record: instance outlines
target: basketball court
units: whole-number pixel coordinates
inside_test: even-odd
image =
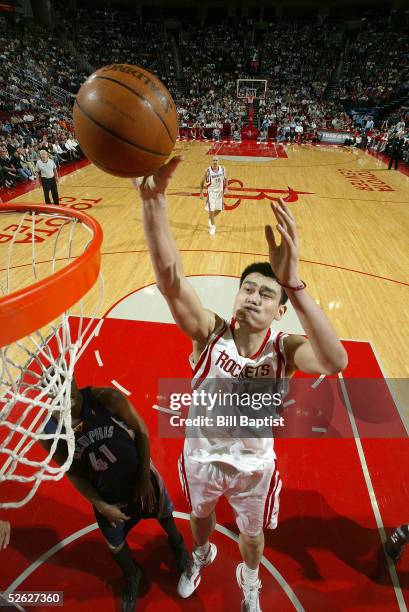
[[[185,156],[168,190],[171,227],[182,254],[185,270],[205,305],[228,318],[242,268],[254,261],[267,259],[263,225],[275,222],[270,204],[281,196],[289,203],[297,222],[301,247],[301,274],[310,292],[330,318],[349,353],[349,366],[336,382],[345,403],[326,423],[316,411],[313,420],[296,407],[287,414],[303,423],[303,435],[276,440],[278,463],[283,482],[278,530],[267,533],[262,572],[261,606],[264,612],[292,610],[406,610],[409,600],[409,555],[404,556],[397,568],[387,563],[380,546],[386,532],[408,519],[409,490],[405,486],[408,462],[409,403],[407,390],[398,381],[409,378],[407,305],[408,291],[409,182],[403,171],[388,171],[384,161],[352,147],[178,141],[174,152]],[[114,385],[127,395],[150,427],[152,456],[164,478],[175,505],[177,523],[190,547],[189,511],[178,480],[177,463],[183,440],[160,438],[157,418],[164,418],[156,383],[161,378],[189,378],[189,341],[176,329],[156,288],[142,231],[139,197],[128,180],[106,175],[91,164],[72,166],[59,182],[60,203],[93,216],[103,226],[102,271],[106,283],[99,315],[102,323],[82,354],[76,369],[79,385]],[[121,578],[96,527],[90,506],[66,479],[43,484],[30,504],[6,513],[12,524],[12,540],[2,565],[0,591],[63,591],[65,610],[119,610]],[[214,564],[204,572],[201,586],[189,600],[178,600],[176,593],[177,576],[165,539],[154,521],[143,521],[132,531],[129,542],[144,570],[139,610],[197,611],[239,609],[241,593],[235,582],[235,568],[239,561],[237,531],[230,508],[222,501],[217,508],[218,525],[214,538],[220,552]],[[199,182],[214,153],[227,170],[229,181],[225,212],[216,219],[216,236],[209,236],[204,203],[199,197]],[[378,392],[388,398],[386,434],[380,434],[376,403],[351,381],[358,379],[377,381]],[[22,227],[15,247],[15,265],[24,266],[31,262],[32,227]],[[13,202],[42,203],[42,192],[37,189],[22,194],[14,193]],[[303,333],[291,308],[279,327],[290,332]],[[34,239],[41,255],[42,244],[53,237],[50,228],[36,226]],[[12,230],[1,216],[0,243],[6,243]],[[312,395],[322,382],[313,378],[308,382]],[[366,423],[360,418],[366,401]]]

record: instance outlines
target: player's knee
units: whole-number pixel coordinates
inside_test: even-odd
[[[215,520],[215,511],[213,510],[206,516],[197,516],[192,512],[190,516],[191,520],[197,523],[202,522],[207,522]]]
[[[262,542],[263,541],[263,537],[264,535],[262,529],[259,534],[255,535],[248,535],[241,532],[240,537],[242,541],[247,547],[254,548],[258,548]]]

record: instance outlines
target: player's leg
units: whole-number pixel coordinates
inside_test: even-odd
[[[190,556],[186,548],[183,537],[177,528],[173,515],[174,507],[162,478],[155,466],[151,462],[151,479],[155,491],[157,502],[155,512],[155,517],[168,537],[168,544],[175,558],[179,571],[183,572],[191,560]]]
[[[239,548],[244,562],[247,567],[252,570],[258,570],[264,550],[264,533],[262,530],[257,536],[250,536],[240,532],[239,537]]]
[[[394,561],[398,561],[402,553],[405,546],[409,541],[409,525],[406,524],[396,528],[386,541],[385,546],[385,551],[389,557],[391,557]]]
[[[126,539],[120,547],[113,548],[108,544],[111,551],[111,556],[121,569],[125,579],[125,586],[122,592],[122,612],[134,612],[138,598],[139,586],[142,574],[142,569],[133,559]]]
[[[114,526],[101,514],[94,508],[94,512],[100,529],[106,541],[113,560],[117,563],[123,573],[125,584],[122,594],[122,612],[133,612],[137,603],[139,587],[142,573],[141,568],[134,560],[126,540],[126,537],[130,529],[138,523],[140,519],[139,516],[133,517],[129,520],[123,523],[118,523]]]
[[[239,540],[239,548],[244,562],[239,564],[236,571],[237,582],[243,592],[242,610],[248,612],[260,612],[259,593],[261,586],[261,582],[259,578],[259,566],[262,558],[264,547],[264,534],[263,529],[274,529],[277,525],[279,502],[279,495],[281,488],[281,481],[274,464],[261,471],[250,474],[240,473],[231,480],[229,490],[225,495],[236,514],[236,522],[240,531]]]
[[[207,553],[210,537],[214,530],[216,522],[216,518],[214,510],[207,517],[198,517],[193,513],[191,513],[190,522],[194,543],[194,552],[202,556]]]
[[[210,235],[214,235],[216,230],[214,222],[215,204],[215,194],[211,192],[208,191],[208,193],[205,208],[207,210],[209,217],[208,221],[209,225],[209,233]]]
[[[213,562],[217,554],[217,547],[209,541],[214,529],[216,521],[214,510],[218,500],[223,493],[223,476],[214,464],[201,464],[185,458],[183,452],[179,462],[179,473],[183,491],[191,508],[191,526],[194,543],[191,562],[182,574],[178,586],[178,594],[183,598],[189,597],[200,584],[202,569]]]
[[[170,516],[158,519],[158,521],[168,537],[169,546],[175,558],[179,571],[183,572],[191,561],[191,558],[186,548],[183,537],[178,530],[172,513]]]
[[[214,235],[216,231],[215,218],[222,212],[223,208],[223,192],[217,193],[211,194],[212,198],[212,214],[209,225],[210,225],[210,229],[209,234]]]

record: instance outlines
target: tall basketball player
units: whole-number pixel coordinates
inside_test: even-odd
[[[134,562],[126,540],[128,533],[141,519],[156,518],[167,534],[169,545],[175,557],[180,571],[188,564],[189,558],[181,535],[178,531],[172,515],[173,506],[161,477],[150,460],[149,439],[146,425],[125,396],[116,389],[89,387],[78,389],[74,379],[71,390],[71,408],[72,424],[75,435],[75,451],[73,463],[67,474],[74,487],[92,504],[99,527],[106,541],[112,556],[123,572],[125,580],[125,588],[122,594],[122,612],[133,612],[136,606],[142,569]],[[57,462],[64,462],[66,455],[65,443],[60,442],[54,456]],[[54,433],[58,422],[53,417],[46,425],[46,433]]]
[[[205,208],[207,210],[209,217],[208,221],[209,225],[209,235],[215,235],[216,227],[214,222],[215,218],[224,208],[223,196],[227,189],[227,176],[225,168],[219,164],[219,157],[213,157],[211,166],[206,169],[204,176],[200,184],[200,197],[203,201],[204,197],[203,189],[207,187],[207,198]]]
[[[283,376],[289,378],[296,370],[327,375],[337,373],[346,367],[347,355],[330,322],[307,291],[306,284],[300,280],[298,271],[299,251],[296,224],[290,210],[282,200],[274,206],[276,227],[282,243],[277,244],[272,226],[266,226],[265,233],[269,251],[269,262],[255,263],[244,270],[240,280],[240,287],[233,306],[233,317],[230,323],[203,307],[198,296],[184,276],[180,255],[170,231],[165,190],[181,158],[175,157],[150,177],[133,181],[140,188],[144,229],[158,287],[166,299],[175,321],[193,341],[192,361],[194,389],[206,390],[212,383],[209,377],[234,381],[239,377],[269,377],[272,381]],[[281,482],[277,468],[272,437],[252,440],[247,447],[245,438],[224,439],[222,445],[212,438],[186,438],[179,466],[182,484],[191,506],[191,525],[194,542],[192,562],[182,575],[178,587],[179,596],[188,598],[199,585],[202,569],[214,561],[218,549],[209,540],[216,524],[215,509],[218,499],[224,495],[234,510],[239,531],[239,547],[243,560],[236,569],[237,581],[243,592],[242,611],[260,612],[259,593],[261,586],[258,571],[264,548],[264,529],[276,528]],[[308,336],[288,335],[272,330],[271,326],[284,316],[288,298],[295,310]],[[230,366],[223,369],[226,358]]]

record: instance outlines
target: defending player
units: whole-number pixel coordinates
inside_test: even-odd
[[[76,445],[73,463],[67,475],[74,486],[93,506],[98,525],[109,547],[112,557],[120,567],[125,577],[126,585],[122,595],[122,612],[130,612],[135,609],[142,569],[134,562],[126,540],[127,534],[141,519],[156,518],[167,534],[170,547],[182,572],[189,560],[182,536],[178,531],[173,518],[173,506],[161,477],[150,459],[149,437],[146,425],[125,396],[116,389],[88,387],[79,390],[73,379],[71,394],[71,413]],[[57,462],[64,461],[66,448],[60,441],[55,458]],[[54,433],[57,421],[53,418],[47,423],[46,433]]]
[[[224,194],[227,190],[227,174],[225,168],[219,164],[219,158],[215,156],[212,160],[212,165],[206,169],[204,176],[200,184],[200,199],[204,198],[203,190],[206,186],[208,193],[205,208],[208,211],[209,217],[208,221],[209,225],[209,235],[215,235],[216,229],[214,221],[215,217],[224,209],[224,205],[223,198]]]
[[[266,226],[265,232],[269,250],[269,263],[253,264],[243,272],[233,309],[233,320],[229,323],[210,310],[204,309],[197,295],[184,276],[180,255],[170,231],[165,191],[169,181],[181,158],[177,156],[157,171],[154,176],[133,182],[141,192],[144,230],[158,286],[166,299],[176,323],[193,341],[192,363],[194,389],[206,389],[208,372],[214,378],[236,380],[234,376],[269,376],[273,381],[281,376],[289,377],[298,369],[308,373],[333,374],[345,369],[347,362],[346,352],[327,318],[307,291],[305,283],[300,280],[298,272],[299,254],[296,225],[290,209],[282,201],[273,207],[282,244],[277,245],[272,227]],[[216,558],[217,547],[209,541],[216,522],[215,509],[218,499],[224,494],[234,511],[239,532],[239,546],[243,561],[237,568],[237,581],[243,592],[242,611],[260,612],[258,570],[264,547],[263,528],[276,528],[281,481],[276,467],[273,438],[252,439],[253,446],[246,447],[246,439],[222,444],[203,438],[186,438],[180,464],[182,485],[191,504],[191,525],[194,541],[193,560],[179,581],[178,590],[180,597],[189,597],[199,585],[201,570]],[[287,298],[291,301],[308,337],[278,333],[270,329],[273,322],[280,320],[285,313]],[[227,353],[230,368],[222,369],[221,353]]]

